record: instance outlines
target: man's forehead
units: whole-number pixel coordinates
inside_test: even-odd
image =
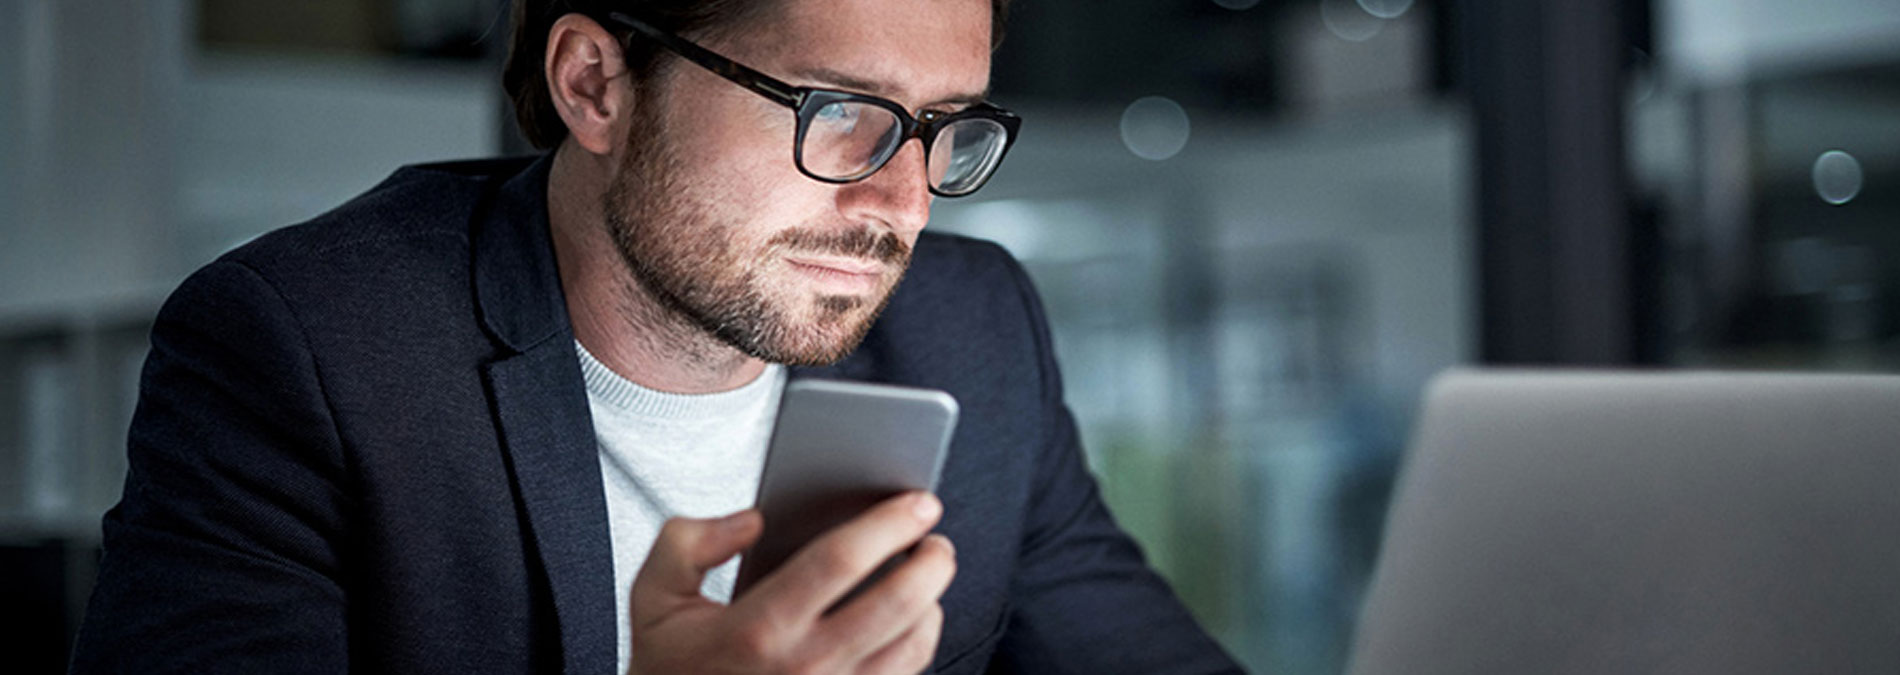
[[[880,96],[915,106],[972,103],[987,95],[991,35],[990,0],[785,0],[752,31],[736,38],[761,47],[760,56],[770,61],[754,66],[797,84],[837,88]]]

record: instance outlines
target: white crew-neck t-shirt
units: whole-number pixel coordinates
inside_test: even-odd
[[[677,516],[703,518],[723,516],[753,506],[778,401],[785,381],[785,368],[772,363],[756,380],[731,391],[700,395],[673,394],[646,388],[618,375],[597,360],[576,341],[598,446],[612,540],[617,614],[618,672],[626,672],[630,656],[629,594],[633,582],[666,519]],[[700,589],[707,598],[729,603],[738,567],[736,558],[710,571]]]

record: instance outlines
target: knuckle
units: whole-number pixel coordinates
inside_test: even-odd
[[[883,593],[867,594],[866,598],[875,598],[876,606],[874,612],[879,615],[891,617],[921,617],[926,608],[935,605],[937,597],[936,588],[929,580],[921,577],[913,577],[892,585]]]
[[[815,547],[812,553],[813,564],[817,566],[820,572],[827,575],[837,575],[850,574],[861,566],[860,558],[845,541],[828,541]]]
[[[906,647],[905,672],[921,671],[928,667],[934,658],[934,649],[932,645],[925,644],[920,642]]]
[[[788,664],[783,671],[787,675],[818,675],[838,672],[842,670],[836,666],[816,659],[807,658]]]
[[[734,631],[729,646],[742,662],[761,663],[770,661],[778,651],[777,641],[771,631],[762,624],[753,623],[742,625]]]
[[[682,517],[673,517],[667,519],[661,526],[658,539],[664,541],[673,541],[688,535],[691,529],[691,523]]]
[[[906,614],[919,615],[928,607],[936,603],[940,591],[938,581],[934,576],[921,575],[912,583],[902,584],[899,596],[903,609],[907,610]]]
[[[955,577],[958,567],[957,563],[954,557],[940,550],[925,552],[919,563],[921,567],[921,576],[929,580],[933,587],[946,587]]]
[[[937,644],[939,640],[939,631],[934,623],[929,630],[921,630],[912,635],[903,647],[905,654],[906,670],[920,670],[927,666],[934,660]]]
[[[947,545],[940,543],[929,548],[929,557],[933,560],[937,561],[947,569],[954,570],[956,567],[957,560],[955,555]]]
[[[942,570],[942,575],[938,580],[938,594],[940,595],[948,590],[949,585],[954,581],[957,573],[957,564],[953,561],[946,562]]]
[[[881,593],[868,593],[860,597],[873,603],[872,614],[883,617],[896,617],[914,614],[913,609],[919,606],[922,593],[915,584],[904,583],[892,586]]]

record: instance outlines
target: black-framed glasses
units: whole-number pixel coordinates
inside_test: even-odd
[[[915,118],[900,104],[878,97],[843,91],[790,85],[625,14],[614,12],[607,18],[730,81],[795,111],[794,163],[803,174],[816,180],[837,184],[861,181],[881,169],[911,137],[920,139],[924,148],[929,190],[942,197],[961,197],[975,192],[990,178],[1011,146],[1020,126],[1020,118],[1011,112],[982,102],[955,112],[924,110]]]

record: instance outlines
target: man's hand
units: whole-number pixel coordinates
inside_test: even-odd
[[[954,548],[942,535],[925,535],[941,516],[941,503],[928,493],[914,492],[891,498],[809,543],[776,571],[762,579],[731,607],[704,598],[699,591],[705,573],[749,547],[762,533],[762,517],[753,509],[715,520],[672,519],[666,522],[631,591],[632,673],[639,675],[687,672],[746,673],[916,673],[927,667],[934,655],[944,619],[938,601],[955,574]],[[916,544],[911,557],[852,601],[827,614],[833,605],[888,558]]]

